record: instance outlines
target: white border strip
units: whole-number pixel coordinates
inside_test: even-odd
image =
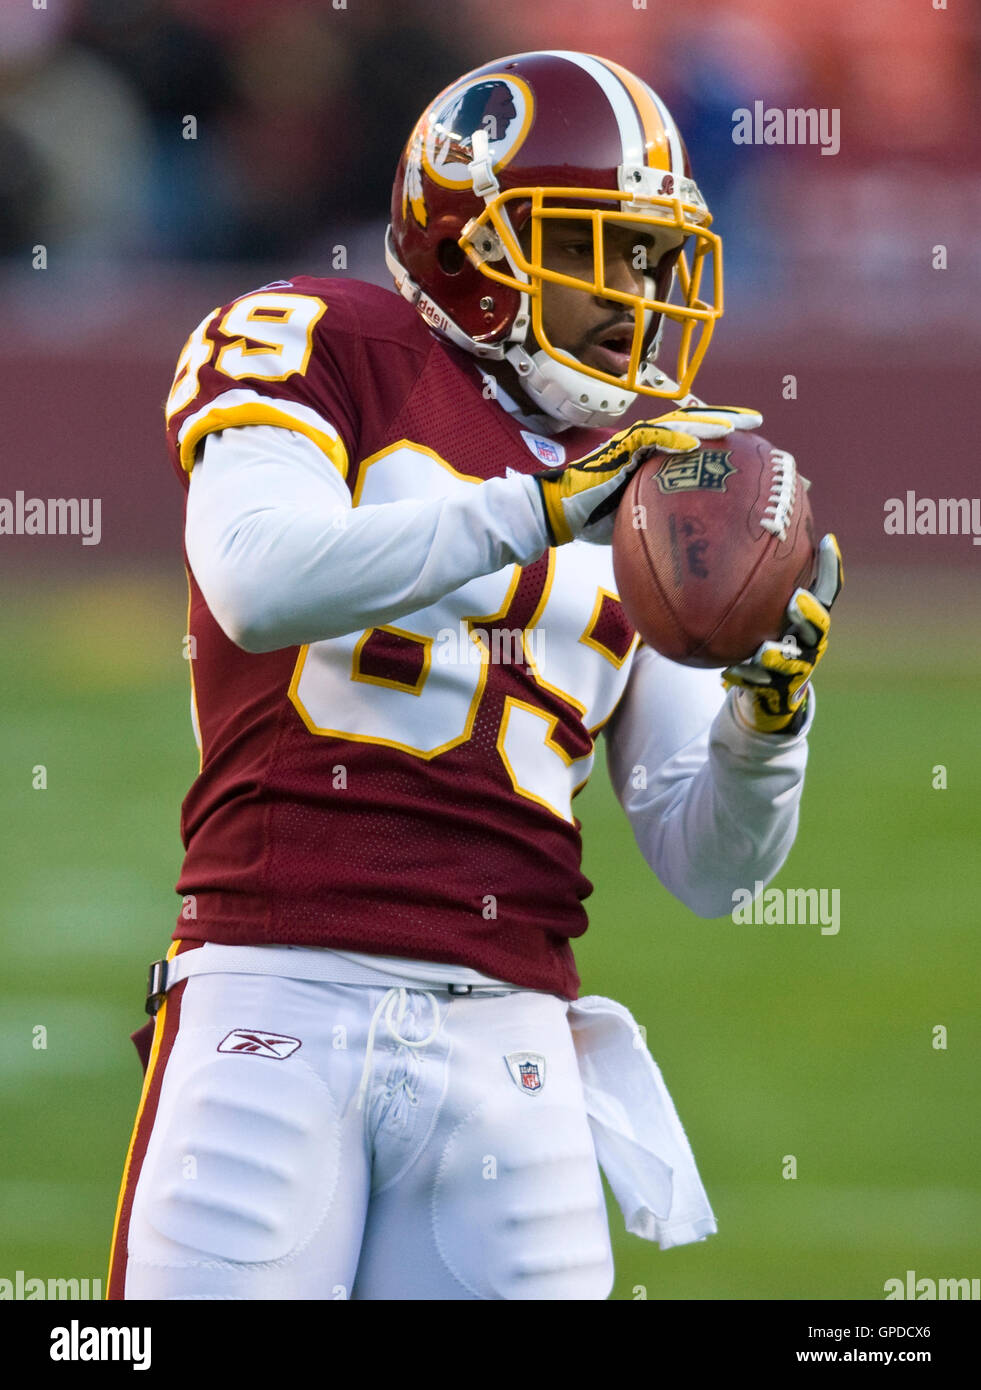
[[[623,157],[619,164],[632,165],[644,165],[646,161],[645,139],[642,121],[626,88],[613,72],[597,59],[588,55],[565,50],[547,50],[548,54],[573,63],[593,78],[601,88],[609,101],[618,125]]]

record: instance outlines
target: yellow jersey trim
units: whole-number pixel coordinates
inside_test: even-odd
[[[228,428],[255,425],[273,425],[300,433],[313,441],[336,467],[342,478],[346,479],[349,468],[349,460],[346,448],[338,435],[331,435],[284,409],[258,402],[250,402],[230,407],[217,406],[198,419],[180,443],[180,460],[182,468],[189,473],[193,470],[198,443],[208,434]]]

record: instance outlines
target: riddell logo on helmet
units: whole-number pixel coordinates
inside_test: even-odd
[[[424,317],[437,328],[444,329],[449,325],[450,321],[429,299],[423,299],[418,306]]]

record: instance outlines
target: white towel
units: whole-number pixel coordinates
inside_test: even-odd
[[[697,1170],[692,1151],[660,1072],[631,1013],[622,1005],[604,997],[590,996],[569,1004],[568,1017],[574,1040],[597,1157],[624,1216],[627,1230],[666,1249],[706,1238],[718,1228]]]

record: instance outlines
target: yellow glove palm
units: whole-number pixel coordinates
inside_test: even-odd
[[[788,626],[780,641],[765,641],[750,660],[727,669],[722,675],[726,689],[737,688],[737,702],[744,721],[760,733],[797,733],[804,722],[811,679],[827,648],[831,619],[830,611],[844,581],[841,554],[834,534],[827,534],[819,544],[817,577],[812,590],[797,589],[786,610]]]

